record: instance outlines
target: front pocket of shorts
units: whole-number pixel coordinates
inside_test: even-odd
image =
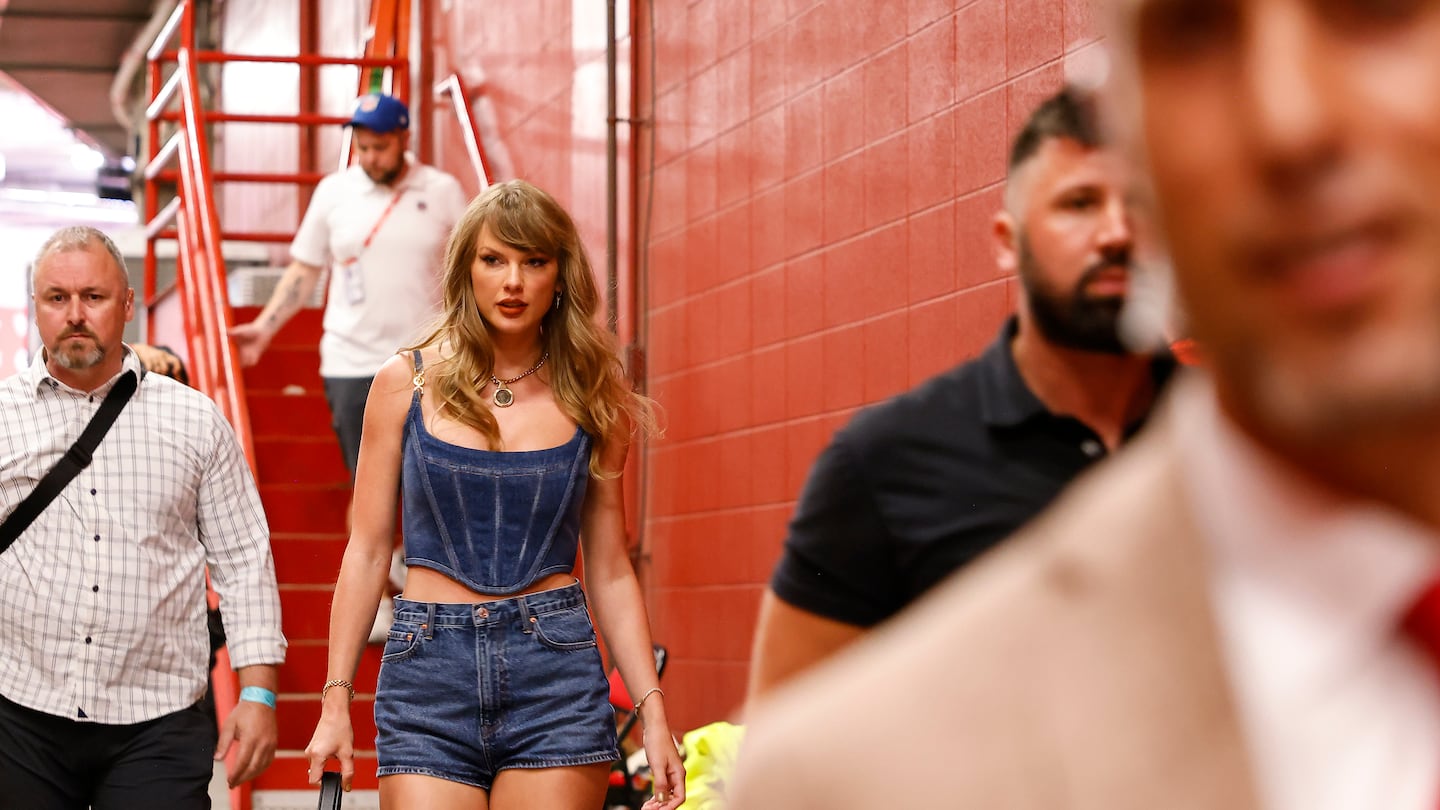
[[[395,623],[389,631],[381,659],[381,663],[391,663],[407,659],[413,656],[418,648],[420,641],[419,629],[416,625]]]
[[[541,643],[553,649],[564,651],[579,650],[596,647],[597,643],[593,626],[587,610],[582,606],[532,616],[532,624],[535,634]]]

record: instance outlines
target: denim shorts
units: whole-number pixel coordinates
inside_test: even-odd
[[[377,775],[420,774],[490,789],[496,774],[502,769],[566,767],[618,760],[614,711],[608,702],[609,688],[582,588],[577,583],[557,589],[485,603],[450,604],[394,599],[394,619],[383,654],[375,703]]]

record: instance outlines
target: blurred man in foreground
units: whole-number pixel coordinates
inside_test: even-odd
[[[1302,0],[1113,0],[1120,121],[1132,127],[1156,188],[1189,329],[1206,348],[1210,371],[1178,382],[1162,415],[1126,453],[1078,485],[1031,528],[878,636],[754,714],[733,805],[751,810],[780,807],[1224,808],[1433,810],[1440,801],[1440,680],[1430,659],[1440,532],[1440,101],[1440,3]]]

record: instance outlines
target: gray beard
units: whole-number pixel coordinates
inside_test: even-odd
[[[106,351],[98,345],[87,351],[83,352],[51,352],[52,356],[58,365],[68,370],[77,371],[85,371],[98,365],[105,359]]]

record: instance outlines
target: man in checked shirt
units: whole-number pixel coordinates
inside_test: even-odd
[[[61,229],[43,245],[35,262],[33,278],[36,323],[44,348],[28,368],[0,383],[0,516],[8,515],[72,444],[123,373],[138,374],[139,386],[99,446],[94,458],[0,558],[0,804],[47,810],[117,810],[142,807],[207,808],[212,762],[235,750],[230,785],[250,780],[270,765],[276,743],[274,690],[285,647],[267,525],[243,452],[230,426],[206,396],[160,374],[146,373],[134,352],[122,343],[123,325],[133,317],[133,294],[122,257],[111,240],[96,229],[78,226]],[[242,686],[240,701],[218,733],[198,704],[206,689],[207,646],[205,568],[222,599],[229,652]]]

